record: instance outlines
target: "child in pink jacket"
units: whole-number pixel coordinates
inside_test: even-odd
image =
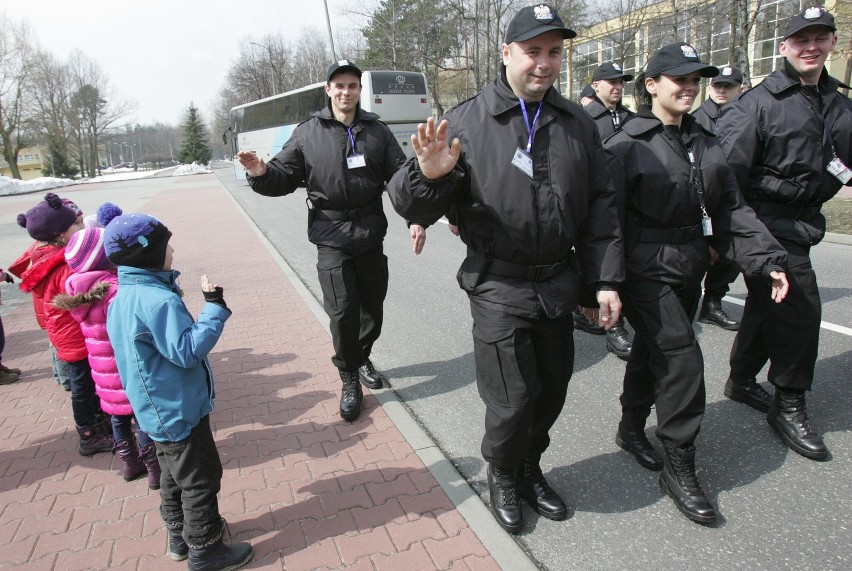
[[[114,451],[123,462],[122,475],[126,481],[134,480],[147,472],[150,489],[159,489],[160,469],[154,445],[146,433],[137,427],[136,440],[132,430],[133,410],[125,394],[116,365],[113,348],[107,333],[106,324],[107,310],[117,291],[118,283],[116,266],[109,261],[104,250],[103,240],[104,228],[91,227],[77,232],[69,239],[65,252],[66,262],[73,272],[65,281],[66,294],[57,295],[53,300],[54,307],[68,310],[80,324],[84,336],[93,378],[103,411],[111,416],[112,431],[115,444]]]

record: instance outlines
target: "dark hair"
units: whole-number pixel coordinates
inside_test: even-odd
[[[651,107],[652,103],[652,98],[645,86],[646,73],[643,71],[637,74],[634,80],[634,97],[638,104]]]

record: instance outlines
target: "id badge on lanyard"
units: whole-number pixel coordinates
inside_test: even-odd
[[[362,154],[357,154],[356,149],[354,136],[352,132],[352,128],[351,126],[346,129],[349,137],[352,151],[351,155],[347,156],[347,169],[353,169],[360,168],[366,166],[365,156]]]
[[[533,162],[531,154],[531,149],[535,131],[535,127],[544,102],[540,102],[534,116],[531,124],[530,124],[524,100],[520,98],[520,104],[525,124],[528,134],[528,142],[525,150],[519,147],[516,149],[511,162],[512,166],[518,169],[531,179],[533,178]]]

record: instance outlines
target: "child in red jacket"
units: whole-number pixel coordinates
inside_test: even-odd
[[[68,208],[55,193],[48,193],[43,200],[24,214],[19,214],[17,221],[39,245],[32,251],[29,267],[21,273],[21,290],[32,294],[36,318],[40,326],[45,329],[59,359],[66,364],[70,376],[72,411],[80,438],[78,452],[85,456],[111,451],[113,443],[108,426],[108,420],[101,411],[100,403],[91,374],[85,340],[78,322],[67,312],[54,307],[51,302],[56,294],[65,293],[65,282],[71,271],[65,260],[65,246],[70,236],[83,227],[72,208]]]

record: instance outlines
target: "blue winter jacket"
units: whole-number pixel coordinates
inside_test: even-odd
[[[176,282],[179,271],[154,272],[121,265],[118,272],[118,292],[108,310],[107,328],[114,350],[117,365],[127,397],[131,404],[139,426],[156,442],[174,442],[186,439],[200,420],[212,411],[215,394],[213,376],[207,357],[222,333],[225,322],[231,314],[230,310],[209,302],[205,304],[196,323],[181,299],[180,289]]]

